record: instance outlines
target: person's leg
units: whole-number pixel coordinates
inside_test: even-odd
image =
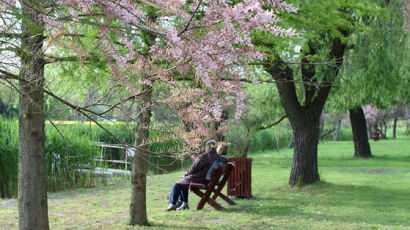
[[[182,204],[177,208],[177,210],[188,209],[189,209],[188,202],[188,186],[186,185],[180,185],[180,197],[179,195],[181,202],[182,200]]]
[[[188,203],[188,186],[184,185],[180,185],[180,196],[179,196],[181,201],[187,203]]]
[[[176,210],[178,208],[177,204],[179,196],[180,196],[180,192],[178,184],[174,183],[173,188],[172,186],[171,192],[168,198],[168,202],[171,204],[166,208],[165,207],[164,211],[169,211]]]
[[[172,188],[171,192],[168,198],[168,202],[173,205],[176,205],[178,201],[178,200],[180,197],[181,192],[180,190],[180,186],[176,183],[175,182]]]

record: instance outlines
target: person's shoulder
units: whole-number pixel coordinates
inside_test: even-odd
[[[205,152],[198,156],[198,158],[203,159],[201,158],[210,159],[216,159],[214,158],[219,156],[216,152],[215,150],[210,150],[206,152]]]
[[[209,155],[209,152],[205,152],[197,156],[197,158],[202,158]]]

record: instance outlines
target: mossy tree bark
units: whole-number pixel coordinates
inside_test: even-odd
[[[43,43],[45,39],[43,35],[44,28],[42,24],[40,15],[42,11],[38,8],[45,3],[43,1],[21,1],[22,8],[21,45],[21,61],[20,78],[25,80],[20,80],[19,113],[19,133],[18,188],[19,230],[34,229],[44,230],[49,229],[48,216],[46,175],[45,164],[45,143],[43,103],[44,71],[44,62]]]

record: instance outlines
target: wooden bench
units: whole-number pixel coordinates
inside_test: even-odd
[[[200,210],[204,207],[205,203],[209,203],[213,207],[218,210],[222,210],[226,209],[215,200],[219,197],[226,201],[229,205],[235,205],[235,202],[223,194],[221,192],[227,181],[231,173],[234,168],[234,164],[229,163],[224,166],[213,170],[209,184],[206,186],[202,184],[194,183],[189,183],[189,189],[201,198],[200,202],[198,204],[196,210]],[[205,192],[202,192],[201,189],[206,190]]]

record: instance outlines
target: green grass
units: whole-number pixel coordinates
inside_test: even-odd
[[[287,186],[293,150],[269,151],[258,152],[250,155],[254,160],[252,167],[252,193],[255,198],[248,200],[235,199],[238,205],[228,207],[225,203],[221,202],[228,209],[225,211],[215,211],[207,205],[203,211],[188,210],[176,212],[165,212],[161,210],[167,206],[166,198],[173,183],[183,172],[177,172],[170,174],[152,176],[148,177],[147,205],[150,227],[134,227],[127,225],[130,196],[130,186],[128,181],[115,180],[104,187],[84,189],[49,194],[49,210],[50,228],[55,229],[410,229],[410,137],[401,137],[396,140],[389,139],[370,143],[375,158],[367,159],[353,159],[353,142],[346,141],[321,143],[319,147],[319,169],[322,182],[301,188],[291,188]],[[0,229],[15,229],[17,221],[17,202],[13,200],[2,200],[0,204]],[[193,209],[198,201],[197,197],[190,193],[190,204]]]

